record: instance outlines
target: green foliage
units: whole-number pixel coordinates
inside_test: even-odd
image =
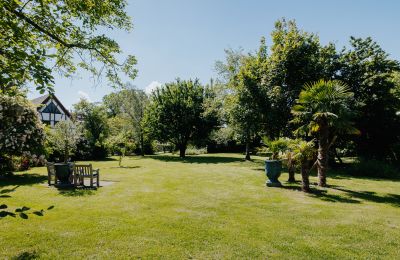
[[[198,148],[194,146],[189,145],[187,149],[186,150],[186,155],[198,155],[205,154],[207,153],[207,149],[205,148]]]
[[[145,114],[143,125],[146,129],[146,133],[153,137],[160,142],[164,143],[169,142],[174,144],[180,151],[180,156],[185,157],[185,151],[189,142],[197,142],[208,137],[209,134],[217,124],[217,119],[214,113],[207,110],[205,106],[205,101],[207,98],[207,90],[200,84],[198,80],[194,80],[183,81],[177,78],[176,82],[168,83],[164,86],[155,90],[151,97],[151,101]]]
[[[102,98],[108,112],[109,117],[114,118],[120,118],[124,123],[123,125],[119,124],[120,128],[114,128],[113,134],[129,136],[135,143],[136,149],[134,151],[142,155],[146,153],[152,153],[151,144],[152,141],[149,135],[145,135],[142,123],[146,108],[149,102],[149,98],[143,90],[136,89],[128,83],[125,86],[123,90],[108,95]]]
[[[265,68],[264,79],[266,92],[270,97],[271,106],[268,112],[265,112],[269,114],[266,130],[272,138],[278,137],[282,134],[289,136],[291,135],[289,122],[292,116],[290,111],[304,84],[322,79],[328,79],[332,77],[335,65],[335,59],[336,53],[334,45],[322,46],[317,35],[300,30],[294,21],[288,21],[282,19],[275,22],[275,30],[271,33],[272,39],[271,53],[268,59],[268,63]]]
[[[348,175],[355,176],[369,177],[382,178],[400,178],[400,169],[394,165],[384,161],[374,160],[369,160],[361,159],[352,164],[345,170]]]
[[[2,72],[0,76],[0,85],[4,93],[14,86],[20,87],[29,81],[33,83],[41,93],[47,89],[51,91],[54,81],[52,73],[56,71],[65,76],[71,76],[79,67],[99,76],[103,73],[113,85],[120,84],[120,74],[124,73],[134,79],[137,72],[135,68],[136,60],[133,56],[127,56],[126,60],[121,62],[115,56],[121,52],[118,43],[103,34],[97,33],[101,28],[130,30],[132,26],[130,19],[124,10],[127,4],[125,0],[86,1],[76,0],[61,1],[51,0],[47,1],[31,0],[0,1],[0,27],[2,31],[0,38],[1,47],[0,52],[0,65]],[[99,71],[95,66],[100,64],[104,65]]]
[[[263,137],[262,139],[264,144],[268,146],[268,150],[272,153],[272,159],[275,160],[283,157],[286,151],[287,152],[289,150],[292,142],[292,140],[288,138],[280,138],[273,140],[271,140],[267,137]]]
[[[71,155],[73,155],[76,150],[78,142],[82,134],[82,127],[78,124],[70,120],[65,120],[67,121],[62,121],[58,122],[54,128],[49,133],[48,140],[52,147],[54,151],[56,151],[60,153],[64,162],[67,162]]]
[[[98,159],[101,158],[105,158],[107,155],[107,151],[105,145],[105,141],[109,134],[109,126],[107,120],[107,114],[103,105],[92,103],[82,98],[78,103],[74,105],[74,110],[75,116],[82,120],[82,124],[85,138],[87,140],[90,147],[92,158]]]
[[[350,42],[351,48],[343,50],[340,55],[340,62],[341,66],[338,78],[349,85],[354,95],[355,102],[352,108],[357,114],[355,121],[355,126],[361,131],[361,135],[355,139],[357,146],[357,151],[359,155],[370,158],[374,158],[385,159],[389,156],[393,157],[393,153],[391,149],[392,145],[400,140],[400,118],[395,116],[396,112],[399,109],[400,101],[393,96],[391,92],[395,84],[392,78],[394,72],[400,69],[399,62],[394,60],[390,59],[388,54],[374,41],[369,37],[363,39],[351,37]]]
[[[292,158],[295,163],[299,166],[312,160],[315,159],[316,154],[317,150],[315,146],[315,142],[313,141],[306,141],[299,139],[294,139],[290,144],[290,150],[291,150],[293,154]]]

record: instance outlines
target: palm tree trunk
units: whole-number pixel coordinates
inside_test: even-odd
[[[318,163],[317,162],[318,171],[318,175],[319,181],[318,185],[322,187],[326,187],[326,174],[328,166],[329,148],[329,130],[328,125],[325,121],[324,123],[320,125],[320,130],[318,146],[318,159],[317,157]]]
[[[302,184],[302,190],[305,192],[310,192],[309,181],[309,175],[308,162],[306,161],[307,162],[302,162],[301,166]]]

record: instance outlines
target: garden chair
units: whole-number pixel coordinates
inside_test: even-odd
[[[91,164],[87,164],[89,165],[75,165],[74,168],[74,175],[73,173],[74,182],[75,186],[79,185],[83,185],[84,187],[84,178],[89,178],[90,180],[90,187],[93,187],[94,181],[95,179],[96,187],[99,187],[100,183],[99,182],[99,169],[93,169]]]
[[[54,179],[54,185],[56,185],[58,181],[57,178],[55,171],[55,168],[54,163],[48,162],[47,163],[46,167],[47,165],[48,179],[48,184],[49,186],[52,185],[52,179]]]

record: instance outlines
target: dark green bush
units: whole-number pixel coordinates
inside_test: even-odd
[[[384,161],[374,160],[360,160],[349,166],[346,171],[350,175],[357,176],[361,176],[381,178],[400,178],[400,169],[394,165]]]

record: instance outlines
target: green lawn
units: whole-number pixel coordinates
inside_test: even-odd
[[[128,157],[123,160],[124,168],[118,168],[118,161],[93,162],[94,166],[100,168],[101,179],[114,183],[96,190],[60,191],[52,187],[47,187],[45,167],[32,169],[25,175],[20,174],[8,180],[0,179],[0,204],[6,203],[13,212],[16,207],[31,207],[29,211],[45,209],[44,216],[28,215],[28,219],[7,216],[0,219],[0,258],[27,257],[75,259],[82,258],[150,258],[180,259],[184,258],[207,259],[233,258],[340,259],[362,258],[379,259],[400,259],[400,185],[398,181],[370,179],[336,175],[329,178],[330,189],[320,190],[319,195],[307,195],[298,190],[299,184],[278,188],[266,188],[262,161],[260,157],[253,162],[243,162],[240,155],[219,154],[215,155],[194,156],[183,161],[173,156]],[[287,174],[283,174],[281,180],[287,180]],[[55,206],[50,210],[45,210],[50,206]]]

